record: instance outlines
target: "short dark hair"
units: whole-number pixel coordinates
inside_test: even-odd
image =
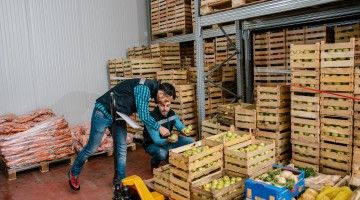
[[[164,82],[166,83],[161,83],[159,86],[159,90],[160,90],[164,91],[166,95],[171,96],[172,96],[174,101],[176,98],[176,92],[175,88],[172,84],[168,83]]]

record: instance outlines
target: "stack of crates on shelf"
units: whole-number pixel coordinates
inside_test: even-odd
[[[305,31],[304,27],[297,27],[293,28],[287,28],[286,31],[286,69],[289,70],[291,69],[290,60],[290,45],[293,44],[305,44]],[[287,77],[286,79],[289,84],[291,81],[291,75],[287,75]]]
[[[159,0],[151,0],[151,33],[154,35],[156,35],[160,33],[160,9]]]
[[[322,173],[331,174],[336,174],[345,175],[351,172],[353,136],[353,98],[352,100],[354,89],[354,58],[355,42],[353,38],[348,43],[340,43],[328,44],[324,42],[321,43],[321,85],[320,89],[330,92],[336,93],[337,95],[325,93],[321,94],[320,106],[321,128],[321,147],[320,170]]]
[[[253,52],[254,72],[254,94],[256,97],[256,89],[258,85],[265,85],[267,84],[267,80],[266,78],[267,74],[263,72],[262,71],[266,70],[268,65],[268,49],[269,47],[267,33],[255,33],[253,36]]]
[[[203,138],[207,138],[218,134],[224,132],[229,131],[230,129],[230,127],[222,125],[219,123],[218,123],[216,119],[208,119],[210,120],[206,120],[202,121],[202,134]]]
[[[157,80],[161,80],[162,82],[166,82],[178,85],[182,85],[187,84],[187,71],[185,70],[176,70],[172,69],[174,70],[166,70],[158,71],[157,74]]]
[[[235,126],[236,130],[243,131],[247,131],[251,133],[255,133],[256,131],[256,106],[253,104],[242,103],[236,106],[235,107]]]
[[[149,46],[138,46],[140,47],[136,47],[128,48],[128,57],[131,58],[149,58],[151,57],[151,53],[150,48]]]
[[[169,6],[167,12],[168,21],[167,24],[167,32],[173,33],[174,34],[181,33],[183,34],[192,32],[192,20],[191,5],[190,0],[178,0],[174,1],[166,1]]]
[[[320,93],[318,92],[320,88],[320,43],[314,44],[305,44],[291,45],[290,61],[292,78],[291,95],[291,132],[292,154],[292,163],[297,167],[309,167],[319,172],[320,160]]]
[[[186,69],[186,70],[193,66],[194,66],[194,42],[184,42],[180,43],[180,51],[181,67],[182,69]]]
[[[241,176],[250,177],[256,177],[266,172],[270,169],[275,162],[275,146],[274,141],[270,141],[258,140],[252,138],[252,139],[227,147],[225,147],[224,152],[225,169]]]
[[[120,82],[117,78],[120,77],[124,77],[125,73],[126,70],[127,72],[130,68],[130,63],[129,59],[123,58],[119,58],[119,59],[108,60],[109,74],[110,88],[111,88]]]
[[[200,11],[201,15],[205,15],[216,11],[232,7],[232,0],[201,0],[200,3]]]
[[[186,200],[191,198],[191,184],[195,181],[205,177],[215,172],[223,170],[223,145],[209,141],[203,140],[187,145],[174,149],[170,150],[169,156],[170,170],[170,198],[178,200]]]
[[[192,125],[193,129],[190,135],[196,135],[197,119],[197,115],[195,99],[196,94],[195,93],[195,85],[191,85],[187,84],[189,85],[175,85],[176,93],[176,98],[172,103],[172,108],[182,121],[185,126]]]
[[[124,75],[125,77],[132,78],[137,78],[141,77],[145,78],[154,79],[156,78],[156,73],[162,69],[161,66],[161,60],[158,58],[131,58],[130,61],[130,66],[129,70],[125,70]]]
[[[256,107],[257,117],[257,130],[256,132],[257,138],[270,141],[275,140],[276,150],[276,161],[279,163],[287,164],[291,156],[291,147],[290,140],[291,136],[290,123],[290,90],[289,86],[285,85],[280,85],[276,86],[257,86],[257,102]]]
[[[360,154],[360,102],[359,100],[355,100],[354,105],[354,141],[353,154],[352,173],[355,174],[360,175],[360,163],[358,158]],[[355,41],[355,58],[354,62],[355,69],[354,90],[355,98],[360,99],[360,40],[358,37]]]
[[[216,65],[220,65],[222,67],[219,69],[222,73],[222,82],[234,82],[235,80],[236,75],[235,71],[236,67],[236,55],[222,65],[222,63],[235,53],[235,51],[234,47],[232,47],[230,42],[228,41],[227,37],[217,37],[216,40],[216,57],[215,55]],[[232,41],[234,41],[235,37],[234,35],[229,36]]]
[[[308,44],[312,44],[319,43],[323,41],[328,42],[330,42],[331,38],[331,29],[325,25],[320,25],[322,26],[309,26],[305,27],[305,43]]]
[[[151,54],[152,58],[159,58],[161,63],[162,67],[163,70],[176,69],[180,69],[181,65],[180,58],[180,44],[178,43],[158,43],[160,44],[155,44],[151,45]]]
[[[117,84],[118,82],[116,79],[115,81],[116,73],[117,59],[113,59],[115,60],[109,60],[108,63],[108,68],[109,82],[110,88],[111,88]]]
[[[350,38],[360,38],[360,23],[355,23],[353,24],[341,25],[335,26],[334,30],[335,34],[335,42],[349,42],[350,40]]]

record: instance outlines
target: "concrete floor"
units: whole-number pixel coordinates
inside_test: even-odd
[[[30,170],[17,174],[17,179],[12,181],[8,181],[3,173],[0,173],[0,200],[45,200],[49,199],[54,200],[97,200],[112,199],[112,193],[113,163],[113,157],[107,157],[105,153],[104,155],[96,156],[92,158],[85,164],[80,178],[81,184],[81,190],[76,192],[73,191],[69,188],[67,175],[70,165],[65,163],[56,165],[50,165],[50,171],[42,174],[38,169]],[[137,150],[133,152],[129,150],[127,160],[127,175],[138,175],[145,180],[152,177],[152,172],[150,166],[150,157],[145,152],[141,145],[137,145]]]

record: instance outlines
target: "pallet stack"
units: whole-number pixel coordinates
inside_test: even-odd
[[[277,86],[258,86],[257,91],[257,102],[256,106],[257,118],[257,130],[256,132],[257,138],[270,141],[275,140],[276,152],[276,160],[278,163],[282,163],[286,164],[289,160],[291,156],[291,148],[290,139],[291,135],[290,124],[290,90],[289,86],[283,85],[279,85]]]
[[[214,142],[206,141],[198,141],[198,142],[187,145],[174,149],[170,150],[169,156],[170,170],[170,198],[178,200],[186,200],[191,198],[191,184],[195,181],[207,176],[215,172],[223,170],[223,145],[214,144]]]
[[[128,48],[128,58],[149,58],[151,57],[151,53],[150,48],[149,46],[144,46],[143,44],[143,46]]]
[[[222,10],[227,9],[244,6],[251,4],[258,3],[256,2],[261,2],[261,0],[201,0],[201,4],[200,11],[201,15],[205,15]]]
[[[161,80],[162,82],[166,82],[171,83],[177,85],[182,85],[187,84],[187,71],[185,70],[177,70],[171,69],[173,70],[166,70],[158,71],[157,74],[157,80]]]
[[[181,68],[184,69],[188,69],[193,66],[194,66],[194,43],[192,42],[182,42],[184,43],[180,43],[180,50]]]
[[[221,64],[232,55],[235,53],[235,49],[231,46],[231,44],[226,37],[217,37],[215,40],[216,49],[216,53],[215,57],[216,65],[220,65]],[[220,71],[222,72],[222,82],[234,82],[236,76],[235,72],[236,66],[236,55],[230,59],[230,60],[223,64]],[[235,35],[230,35],[232,36],[229,36],[232,41],[234,41],[235,37]]]
[[[253,133],[255,133],[256,129],[256,106],[253,104],[242,103],[236,106],[235,107],[235,126],[236,130],[241,131],[245,131]]]
[[[130,59],[130,65],[131,65],[129,69],[124,71],[124,77],[133,78],[137,78],[142,77],[151,79],[155,79],[156,77],[156,73],[161,70],[161,60],[158,58],[133,58],[135,59]]]
[[[358,158],[359,158],[360,154],[360,101],[356,100],[354,102],[354,143],[353,154],[352,173],[355,174],[360,175],[360,162]],[[356,98],[360,99],[360,40],[359,38],[355,40],[355,75],[354,84],[355,84],[354,88],[354,92],[355,98]]]
[[[121,58],[117,59],[109,60],[108,63],[109,81],[110,87],[111,88],[120,82],[115,78],[119,77],[124,77],[124,73],[130,69],[130,63],[129,59],[126,59]]]
[[[354,58],[355,42],[352,38],[349,43],[341,43],[329,44],[322,42],[321,45],[321,85],[320,89],[323,90],[336,93],[343,96],[330,95],[325,93],[321,94],[320,108],[321,126],[321,147],[320,172],[328,174],[339,174],[344,175],[349,174],[351,170],[353,143],[353,98],[352,100],[354,89]]]
[[[320,160],[320,93],[318,92],[320,88],[320,43],[314,44],[305,44],[291,45],[290,62],[292,79],[291,80],[292,84],[291,89],[291,132],[292,154],[292,163],[297,167],[310,167],[319,172]]]
[[[189,33],[192,31],[192,18],[191,5],[190,0],[151,0],[151,18],[152,38],[155,39],[165,37],[169,37],[175,35]]]
[[[151,45],[151,57],[154,58],[159,58],[161,63],[162,67],[163,70],[176,69],[180,69],[181,65],[180,58],[180,44],[178,43],[158,43],[160,44],[155,44]]]
[[[334,30],[335,34],[335,42],[349,42],[350,40],[350,38],[360,38],[360,23],[354,23],[356,24],[351,24],[345,25],[335,26]]]

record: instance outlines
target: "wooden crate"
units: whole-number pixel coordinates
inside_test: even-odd
[[[292,117],[291,120],[291,132],[292,130],[291,136],[292,140],[308,142],[312,142],[319,143],[320,141],[320,118],[316,119],[308,119],[304,118]]]
[[[360,146],[360,120],[356,119],[354,121],[354,145]]]
[[[321,141],[325,141],[334,142],[342,144],[346,144],[351,145],[353,141],[353,120],[351,116],[348,117],[350,118],[331,117],[325,116],[321,116]]]
[[[342,144],[335,144],[331,142],[323,142],[322,140],[320,147],[321,147],[320,154],[320,171],[321,173],[330,174],[334,174],[345,175],[351,172],[352,154],[352,145]]]
[[[180,34],[190,33],[192,30],[192,17],[190,0],[179,0],[173,1],[175,0],[169,0],[174,4],[169,4],[169,6],[172,5],[174,6],[168,8],[168,11],[167,15],[168,19],[167,24],[167,32],[173,33],[182,33]]]
[[[211,13],[228,8],[231,8],[232,6],[232,0],[201,0],[200,7],[200,11],[201,15],[205,15]]]
[[[131,66],[130,73],[126,73],[125,76],[132,77],[142,77],[146,78],[155,79],[156,77],[156,73],[161,70],[161,63],[159,59],[157,57],[156,59],[144,58],[140,59],[136,58],[137,59],[130,59]]]
[[[353,115],[353,111],[354,105],[353,99],[346,98],[329,94],[323,93],[321,94],[320,95],[321,99],[320,104],[320,114],[324,116],[333,116],[348,117]],[[350,97],[353,97],[353,94],[349,93],[342,93],[340,94],[346,96]]]
[[[162,82],[168,82],[174,84],[182,85],[187,84],[187,71],[185,70],[163,70],[157,72],[157,80],[162,80]]]
[[[164,195],[169,197],[170,195],[170,166],[169,164],[160,167],[153,170],[154,178],[154,189]]]
[[[162,69],[166,70],[171,69],[180,69],[180,64],[181,66],[180,59],[180,47],[179,43],[160,43],[158,44],[152,44],[151,47],[151,54],[153,58],[160,58]]]
[[[194,66],[194,42],[183,42],[181,43],[180,44],[180,53],[181,65],[182,69],[187,69],[193,66]]]
[[[217,110],[218,106],[223,104],[223,100],[222,98],[223,96],[222,89],[218,87],[210,85],[206,85],[205,88],[205,107],[208,114],[213,114],[217,113]]]
[[[354,119],[360,119],[360,101],[356,100],[354,100]],[[354,97],[360,99],[360,95],[354,95]]]
[[[241,196],[244,191],[244,178],[242,177],[241,176],[242,180],[231,185],[218,190],[207,191],[203,189],[203,185],[209,183],[213,180],[219,179],[220,178],[226,175],[226,176],[231,177],[238,177],[237,174],[229,171],[224,170],[222,171],[216,172],[206,177],[199,180],[193,182],[191,186],[192,196],[191,200],[192,199],[197,200],[230,200],[235,198]]]
[[[254,66],[255,68],[262,67],[267,67],[268,65],[268,58],[269,50],[268,35],[265,33],[254,33],[253,36],[253,56]]]
[[[320,158],[320,143],[312,143],[304,141],[291,140],[292,146],[292,164],[293,162],[296,167],[310,167],[319,172]]]
[[[224,124],[230,126],[235,124],[235,106],[240,105],[237,103],[233,103],[229,104],[219,105],[217,108],[217,114],[218,112],[217,120],[219,123]]]
[[[252,139],[242,143],[224,149],[225,159],[225,169],[231,171],[236,172],[242,174],[246,176],[256,176],[261,174],[257,174],[260,170],[266,167],[275,163],[275,142],[270,142]],[[264,146],[251,152],[244,152],[237,150],[246,147],[253,144],[261,144],[263,142]]]
[[[197,83],[197,68],[195,67],[190,67],[188,70],[189,78],[188,78],[190,83]],[[220,70],[216,70],[213,74],[207,77],[210,81],[211,80],[215,82],[220,82],[222,79],[221,71]],[[204,66],[204,72],[205,74],[211,71],[214,67],[212,66]]]
[[[352,174],[359,175],[360,175],[360,159],[359,161],[360,155],[360,146],[358,145],[354,145],[353,150],[353,157],[352,170]]]
[[[312,119],[318,119],[319,121],[320,103],[320,99],[319,94],[315,93],[310,93],[292,92],[291,95],[291,116],[294,117]]]
[[[278,131],[268,131],[270,130],[257,129],[256,134],[256,138],[260,140],[270,141],[268,142],[274,141],[275,143],[275,149],[276,161],[278,162],[286,160],[289,160],[291,156],[291,146],[290,142],[291,136],[291,132],[290,130]]]
[[[239,131],[235,131],[235,130],[234,126],[231,126],[229,131],[224,132],[211,136],[206,138],[206,140],[210,140],[218,143],[223,145],[225,147],[230,147],[234,145],[238,144],[251,139],[251,133],[249,132]],[[228,139],[226,137],[227,133],[230,132],[237,135],[236,138]]]
[[[221,133],[230,130],[230,127],[224,126],[217,122],[217,120],[211,119],[210,120],[206,120],[202,121],[202,132],[203,138],[205,138],[213,136]]]
[[[160,29],[160,14],[159,9],[160,11],[159,4],[159,0],[151,0],[151,11],[150,9],[151,15],[151,30],[152,34],[158,34]]]
[[[277,109],[271,108],[267,108],[257,107],[257,127],[258,129],[262,129],[280,131],[288,129],[290,129],[290,108],[281,108]]]
[[[329,42],[330,38],[330,29],[328,28],[324,25],[320,26],[316,26],[310,27],[309,26],[305,27],[305,42],[306,44],[310,44],[319,43],[323,41],[325,42]]]
[[[289,107],[290,105],[290,87],[285,85],[279,85],[275,86],[258,86],[257,89],[257,107],[272,108],[280,108]]]
[[[335,37],[335,42],[349,42],[350,40],[350,38],[355,38],[360,37],[360,23],[354,23],[356,24],[340,25],[334,27]]]
[[[252,132],[254,132],[256,128],[256,106],[253,104],[242,103],[239,105],[235,106],[235,128],[238,130],[248,130]]]
[[[222,82],[228,82],[235,81],[236,79],[236,68],[232,66],[228,66],[230,67],[222,67]]]
[[[232,0],[232,7],[235,8],[233,7],[238,7],[242,6],[256,3],[263,2],[263,0]]]
[[[286,36],[285,29],[281,29],[283,30],[268,32],[269,36],[268,35],[269,43],[269,48],[268,67],[281,67],[281,69],[286,69],[286,42],[285,38]]]
[[[223,158],[223,145],[211,146],[210,145],[209,149],[195,155],[188,157],[183,153],[192,148],[197,147],[214,144],[213,142],[209,141],[198,141],[198,142],[188,145],[183,146],[175,149],[170,150],[169,161],[171,165],[170,170],[171,173],[170,178],[170,186],[171,192],[170,197],[175,199],[174,194],[177,196],[179,195],[189,198],[190,192],[190,183],[201,178],[210,174],[216,171],[222,170]]]
[[[304,44],[305,42],[305,31],[304,27],[295,27],[293,28],[287,28],[286,31],[286,54],[287,68],[285,69],[289,69],[291,68],[290,61],[291,50],[290,49],[291,45],[298,44]]]
[[[342,92],[353,92],[354,88],[354,54],[355,42],[353,38],[347,43],[343,43],[327,44],[323,42],[321,44],[321,90],[333,91]]]

